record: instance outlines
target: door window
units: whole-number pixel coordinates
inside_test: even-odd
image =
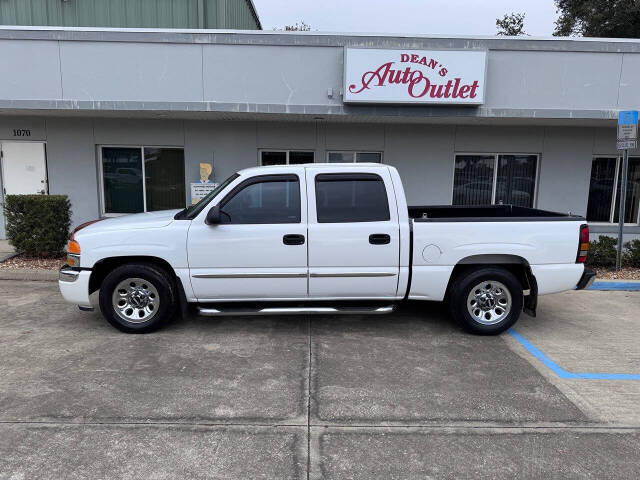
[[[229,197],[221,205],[221,223],[230,224],[270,224],[301,223],[301,213],[300,186],[298,177],[294,175],[277,176],[259,177],[247,181],[239,186],[235,193],[231,192]]]
[[[381,177],[375,174],[321,174],[316,176],[315,181],[317,219],[319,223],[373,222],[390,220],[389,204],[384,183]]]

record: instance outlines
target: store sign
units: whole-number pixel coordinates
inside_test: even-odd
[[[355,49],[348,47],[345,51],[345,78],[344,103],[442,104],[480,105],[484,103],[486,63],[486,51],[456,51]]]

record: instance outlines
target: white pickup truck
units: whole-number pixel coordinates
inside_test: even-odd
[[[312,164],[251,168],[234,174],[197,204],[182,210],[143,213],[90,222],[75,229],[68,244],[68,265],[61,269],[59,284],[63,297],[84,310],[93,310],[91,294],[99,291],[99,307],[110,324],[127,333],[151,332],[193,304],[201,315],[389,313],[403,300],[448,301],[452,316],[472,333],[497,334],[514,324],[523,310],[534,316],[539,295],[586,287],[594,280],[594,273],[584,268],[589,234],[584,218],[509,205],[408,207],[400,176],[394,167],[377,164]]]

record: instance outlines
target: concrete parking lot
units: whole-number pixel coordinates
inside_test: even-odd
[[[330,478],[639,478],[640,468],[640,292],[570,292],[541,298],[538,318],[523,316],[513,332],[497,337],[470,336],[452,324],[438,304],[413,304],[388,317],[187,318],[151,335],[125,335],[110,327],[98,313],[83,313],[62,301],[55,282],[0,281],[0,479],[161,478]]]

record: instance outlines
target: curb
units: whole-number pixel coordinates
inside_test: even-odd
[[[57,270],[37,269],[23,269],[0,269],[0,280],[32,281],[57,281],[59,274]]]

